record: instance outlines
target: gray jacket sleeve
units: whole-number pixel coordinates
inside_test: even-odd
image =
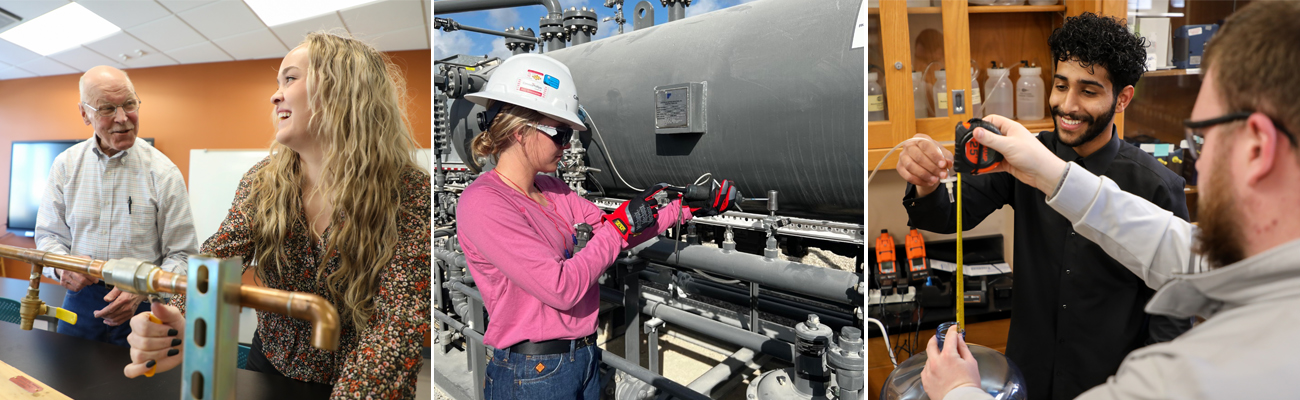
[[[1202,258],[1192,253],[1193,240],[1197,232],[1197,227],[1143,198],[1123,191],[1109,178],[1097,176],[1071,161],[1058,192],[1047,200],[1047,204],[1072,222],[1077,232],[1100,246],[1104,251],[1145,281],[1150,288],[1158,289],[1174,275],[1200,272],[1205,269]]]

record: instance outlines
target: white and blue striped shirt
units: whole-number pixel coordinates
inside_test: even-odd
[[[197,244],[187,189],[180,171],[171,160],[143,140],[137,138],[131,148],[110,157],[102,153],[93,137],[77,144],[57,156],[51,168],[47,186],[37,217],[35,241],[39,250],[104,260],[130,257],[152,262],[168,271],[184,274],[187,270],[188,254],[197,253]],[[55,280],[60,280],[53,268],[45,267],[42,274]]]

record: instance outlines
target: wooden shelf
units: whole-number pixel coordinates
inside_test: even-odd
[[[1142,77],[1158,77],[1175,76],[1196,75],[1200,75],[1201,71],[1198,67],[1193,69],[1173,69],[1152,71],[1144,73]]]
[[[908,14],[941,14],[941,7],[907,7]]]
[[[1185,189],[1185,194],[1197,194],[1198,192],[1197,186],[1190,185],[1186,185],[1184,191]]]
[[[1066,12],[1066,5],[1037,6],[1026,5],[1012,6],[980,6],[972,5],[968,7],[968,13],[972,14],[991,13],[1018,13],[1041,12]]]
[[[880,11],[879,8],[873,7],[869,8],[868,9],[868,14],[871,15],[879,15]]]

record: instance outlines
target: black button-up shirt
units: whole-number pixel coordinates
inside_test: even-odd
[[[1191,321],[1146,315],[1143,308],[1154,292],[1138,277],[1089,240],[1076,234],[1068,220],[1047,205],[1044,192],[1015,180],[1010,174],[1002,173],[963,177],[963,222],[967,230],[976,226],[991,213],[1009,203],[1015,210],[1013,309],[1006,352],[1024,374],[1030,399],[1071,399],[1113,375],[1128,352],[1151,343],[1170,340],[1191,327]],[[1142,197],[1186,220],[1187,216],[1183,179],[1142,150],[1119,139],[1112,129],[1111,141],[1088,157],[1080,157],[1071,147],[1060,142],[1055,131],[1042,131],[1037,138],[1063,160],[1076,162],[1094,174],[1114,180],[1122,190]],[[943,186],[924,198],[916,198],[915,186],[909,185],[903,201],[913,227],[939,233],[955,233],[955,208]]]

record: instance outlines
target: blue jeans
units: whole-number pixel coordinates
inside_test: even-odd
[[[532,400],[572,400],[576,399],[591,400],[599,400],[601,379],[599,375],[600,349],[593,344],[579,348],[573,349],[566,353],[543,355],[528,355],[513,353],[508,350],[494,350],[486,368],[487,375],[484,387],[484,395],[487,400],[527,399]]]
[[[78,315],[77,324],[73,325],[59,320],[57,331],[59,333],[86,339],[104,342],[128,348],[127,336],[132,332],[128,323],[117,326],[109,326],[104,324],[104,319],[94,317],[94,312],[104,308],[109,304],[102,299],[111,291],[102,285],[89,285],[78,291],[68,291],[64,299],[63,308]],[[150,310],[150,303],[146,301],[141,303],[137,309],[136,314]]]

